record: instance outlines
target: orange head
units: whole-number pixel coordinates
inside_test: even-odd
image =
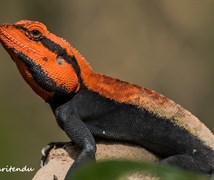
[[[23,77],[33,90],[46,101],[50,101],[53,97],[60,96],[65,96],[71,93],[78,91],[79,85],[79,70],[77,62],[72,51],[70,44],[63,39],[56,36],[48,31],[45,25],[39,22],[33,21],[23,20],[13,24],[6,24],[0,25],[0,41],[4,47],[8,52],[16,64],[19,70]]]

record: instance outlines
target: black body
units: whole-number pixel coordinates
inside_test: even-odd
[[[172,120],[162,119],[144,109],[130,104],[120,103],[106,98],[88,89],[83,83],[78,93],[74,94],[69,98],[57,100],[51,103],[51,106],[56,117],[58,124],[66,133],[70,139],[71,139],[83,149],[71,168],[70,173],[79,164],[90,159],[94,159],[96,148],[95,141],[93,136],[96,136],[111,139],[128,141],[142,146],[163,158],[162,162],[201,173],[211,174],[214,168],[214,154],[212,150],[205,146],[201,140],[194,136],[184,129],[174,124]]]

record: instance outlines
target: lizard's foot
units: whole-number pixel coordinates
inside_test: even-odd
[[[43,167],[46,163],[47,158],[49,154],[49,152],[53,149],[62,148],[66,147],[64,146],[68,144],[71,142],[52,142],[43,147],[41,151],[42,155],[41,162],[40,161],[40,166]]]
[[[53,177],[53,180],[58,180],[57,176],[55,174]]]

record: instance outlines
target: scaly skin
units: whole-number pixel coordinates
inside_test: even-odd
[[[90,67],[86,60],[69,43],[49,32],[44,24],[33,21],[23,20],[13,24],[6,24],[0,25],[0,40],[2,44],[16,64],[21,74],[30,87],[50,105],[56,118],[58,124],[73,142],[80,146],[82,150],[71,167],[66,177],[78,166],[87,160],[95,158],[96,147],[94,137],[97,136],[111,139],[128,141],[142,146],[155,153],[164,159],[160,162],[169,164],[196,172],[207,174],[213,174],[214,168],[214,136],[210,130],[196,117],[175,102],[152,90],[96,73]]]

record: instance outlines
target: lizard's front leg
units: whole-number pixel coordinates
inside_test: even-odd
[[[83,123],[78,114],[74,113],[72,113],[68,115],[64,113],[58,113],[62,115],[58,115],[57,117],[60,122],[61,120],[63,130],[64,130],[67,135],[74,143],[78,145],[81,149],[80,153],[78,154],[74,162],[67,173],[67,174],[65,178],[66,180],[77,166],[78,167],[81,164],[90,160],[94,160],[95,158],[96,146],[94,138],[91,133],[90,131],[84,123]]]

